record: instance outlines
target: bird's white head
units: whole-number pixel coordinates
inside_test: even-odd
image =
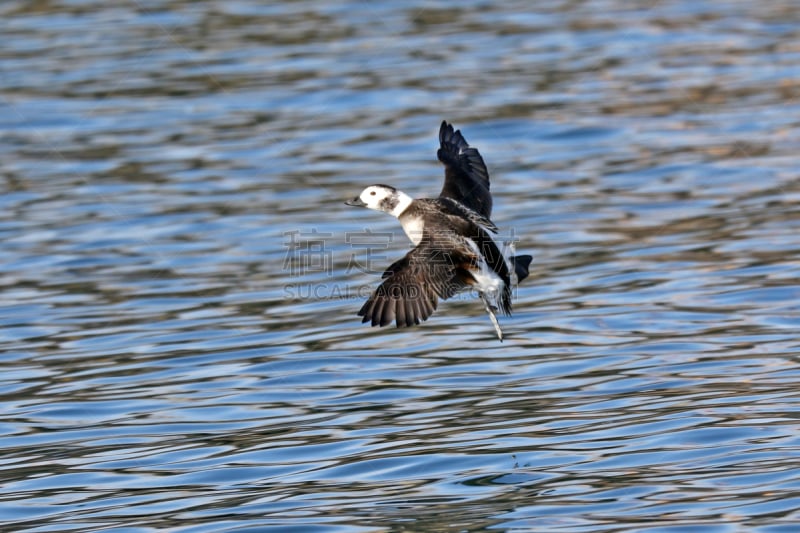
[[[362,191],[360,195],[353,199],[345,202],[348,205],[365,207],[375,210],[385,212],[397,217],[410,205],[412,198],[401,191],[387,185],[378,184],[369,186]]]

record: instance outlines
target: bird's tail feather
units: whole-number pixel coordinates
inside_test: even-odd
[[[525,279],[529,274],[529,267],[532,260],[532,256],[528,255],[519,255],[511,258],[513,263],[514,268],[518,283]]]

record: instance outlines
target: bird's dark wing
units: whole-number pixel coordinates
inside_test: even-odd
[[[384,281],[357,314],[363,317],[362,322],[371,322],[372,326],[385,326],[395,321],[398,327],[408,327],[426,320],[436,309],[439,298],[446,299],[454,295],[466,286],[460,273],[472,259],[455,255],[449,251],[429,235],[404,257],[391,265],[383,274]]]
[[[498,228],[490,219],[467,207],[461,203],[447,197],[440,197],[433,201],[445,212],[451,215],[454,215],[486,229],[494,233],[498,233]]]
[[[491,217],[492,203],[488,170],[478,150],[469,146],[459,130],[454,130],[453,126],[443,120],[439,133],[440,147],[437,153],[437,157],[445,166],[445,182],[439,197],[450,198],[459,202],[488,219]]]

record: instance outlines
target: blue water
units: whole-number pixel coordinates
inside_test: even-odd
[[[2,3],[3,39],[0,60],[0,529],[14,532],[411,531],[796,531],[800,526],[800,189],[796,150],[800,140],[800,10],[794,2],[664,1],[648,8],[628,2],[365,2],[145,1],[126,3],[55,1]],[[440,120],[451,120],[482,153],[492,174],[496,224],[534,259],[530,277],[515,292],[514,317],[501,319],[508,340],[499,344],[480,303],[467,294],[443,303],[429,321],[413,329],[369,328],[354,315],[380,280],[380,272],[410,248],[395,219],[342,204],[375,181],[392,184],[415,196],[437,195],[444,174],[435,157]]]

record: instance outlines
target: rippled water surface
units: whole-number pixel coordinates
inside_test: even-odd
[[[797,531],[800,526],[800,179],[800,5],[793,1],[529,2],[327,2],[3,1],[0,55],[0,413],[0,529],[18,532],[69,531],[628,531]],[[393,218],[342,204],[370,183],[391,183],[417,196],[438,194],[443,172],[435,157],[440,120],[451,120],[483,154],[492,173],[496,223],[534,258],[529,279],[517,290],[514,317],[501,319],[509,339],[499,344],[479,302],[466,296],[443,303],[429,321],[415,329],[368,328],[354,315],[384,269],[409,247]]]

